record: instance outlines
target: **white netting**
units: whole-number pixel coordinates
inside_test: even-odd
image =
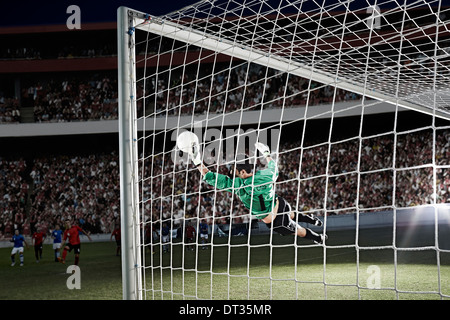
[[[449,53],[448,30],[448,7],[443,7],[439,1],[406,1],[402,3],[389,0],[371,4],[364,1],[274,1],[215,1],[213,6],[207,1],[163,17],[164,23],[173,22],[182,30],[188,30],[199,37],[185,40],[201,47],[207,38],[229,46],[232,53],[236,46],[263,56],[249,55],[257,63],[262,63],[264,56],[272,57],[277,62],[289,63],[291,72],[315,73],[312,78],[316,77],[338,86],[357,86],[367,95],[376,94],[394,103],[399,100],[421,108],[430,109],[435,105],[438,110],[448,114]],[[162,26],[161,30],[167,30],[167,36],[176,36],[178,32]],[[174,48],[166,47],[158,54],[169,52]],[[378,8],[367,15],[368,8]],[[179,51],[186,49],[181,43]],[[386,8],[378,15],[380,8]]]
[[[144,243],[143,290],[147,299],[195,299],[403,298],[418,294],[422,297],[450,297],[449,282],[448,210],[450,178],[449,69],[450,56],[449,7],[438,1],[203,1],[162,17],[133,13],[136,31],[136,95],[140,175],[140,206]],[[317,214],[324,222],[324,229],[331,237],[324,245],[315,245],[301,239],[271,235],[263,224],[256,222],[235,195],[202,184],[200,175],[187,158],[175,149],[175,137],[184,129],[197,132],[203,149],[203,160],[212,171],[229,174],[237,149],[253,154],[255,140],[264,140],[270,146],[278,165],[280,174],[275,186],[276,193],[286,199],[298,212]],[[198,239],[186,240],[187,226],[192,225],[197,231],[204,220],[210,231],[207,247]],[[431,276],[412,286],[408,275],[417,271]],[[168,243],[163,242],[166,226],[170,230]],[[429,269],[415,266],[428,261]],[[266,165],[258,160],[257,167]]]

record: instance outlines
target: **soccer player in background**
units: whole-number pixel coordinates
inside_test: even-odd
[[[245,154],[235,162],[233,178],[218,173],[212,172],[202,163],[199,145],[195,142],[188,153],[194,164],[203,176],[203,180],[215,188],[235,193],[247,209],[251,210],[251,214],[265,223],[268,228],[282,235],[294,235],[311,240],[315,243],[322,244],[328,236],[315,233],[311,229],[300,226],[297,222],[303,222],[322,227],[322,223],[318,218],[302,214],[291,209],[290,204],[282,197],[276,194],[274,188],[274,184],[278,176],[278,170],[277,165],[271,157],[269,147],[259,142],[255,144],[256,149],[264,156],[267,162],[267,169],[253,172],[253,166]]]
[[[192,250],[193,252],[194,248],[191,245],[195,240],[195,236],[196,232],[195,228],[192,226],[190,222],[188,222],[186,228],[186,243],[190,245],[187,245],[186,246],[186,250]]]
[[[208,227],[207,223],[203,220],[202,220],[199,225],[199,233],[202,246],[203,251],[205,248],[206,250],[206,244],[208,240]]]
[[[113,236],[115,238],[116,246],[116,256],[120,256],[121,250],[121,230],[119,225],[117,224],[116,223],[115,228],[111,234],[110,240],[112,240]]]
[[[26,241],[25,240],[24,236],[19,233],[19,230],[16,229],[14,235],[10,241],[14,243],[13,250],[12,248],[11,255],[11,266],[15,266],[15,256],[18,252],[19,254],[20,266],[23,266],[24,262],[24,257],[23,253],[24,251],[23,244],[25,244],[27,249],[28,249],[28,245]]]
[[[71,223],[69,220],[66,225],[67,227],[64,233],[62,245],[63,249],[62,258],[59,259],[61,263],[65,263],[66,255],[67,257],[67,252],[74,250],[75,260],[74,264],[78,266],[81,249],[81,243],[79,235],[81,233],[86,235],[90,241],[92,241],[91,237],[80,227]],[[66,240],[68,241],[66,245]]]
[[[163,245],[163,253],[169,252],[169,247],[167,243],[169,243],[170,239],[170,229],[167,224],[168,223],[163,223],[161,230],[161,237]]]
[[[43,248],[43,243],[46,237],[45,233],[39,228],[32,236],[32,241],[34,246],[34,250],[35,254],[36,262],[39,263],[41,258],[42,258]]]
[[[53,248],[55,256],[55,262],[57,262],[59,261],[61,245],[62,241],[62,230],[61,230],[59,225],[56,225],[55,228],[56,229],[52,231],[51,236],[53,239]]]

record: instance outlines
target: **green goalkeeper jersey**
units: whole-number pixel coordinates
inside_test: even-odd
[[[247,209],[251,210],[251,214],[257,218],[262,219],[268,215],[268,213],[272,211],[276,203],[276,197],[274,189],[274,183],[278,176],[278,171],[277,166],[274,160],[271,160],[268,164],[268,168],[263,170],[258,171],[253,175],[245,179],[237,177],[233,179],[225,175],[209,171],[204,175],[203,180],[207,182],[210,185],[222,190],[235,193]]]

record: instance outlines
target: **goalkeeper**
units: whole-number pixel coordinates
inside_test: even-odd
[[[278,176],[278,170],[275,162],[270,155],[270,149],[265,145],[259,142],[255,144],[258,151],[263,154],[266,159],[268,164],[268,168],[254,173],[253,167],[245,157],[242,159],[236,159],[234,170],[234,178],[210,171],[202,164],[198,143],[193,143],[191,151],[188,152],[194,164],[202,174],[204,180],[210,185],[222,190],[235,193],[242,202],[246,208],[250,210],[252,215],[261,220],[272,230],[282,235],[294,235],[311,240],[318,244],[322,244],[327,236],[318,234],[308,228],[301,227],[297,222],[304,222],[318,226],[322,226],[322,222],[318,219],[314,217],[302,214],[292,210],[290,204],[283,198],[275,194],[274,187],[274,183]]]

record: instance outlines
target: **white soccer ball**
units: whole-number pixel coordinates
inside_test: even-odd
[[[192,149],[193,145],[197,145],[199,144],[199,140],[196,134],[193,133],[189,131],[185,131],[178,135],[177,140],[177,147],[182,151],[188,153],[192,153]]]

